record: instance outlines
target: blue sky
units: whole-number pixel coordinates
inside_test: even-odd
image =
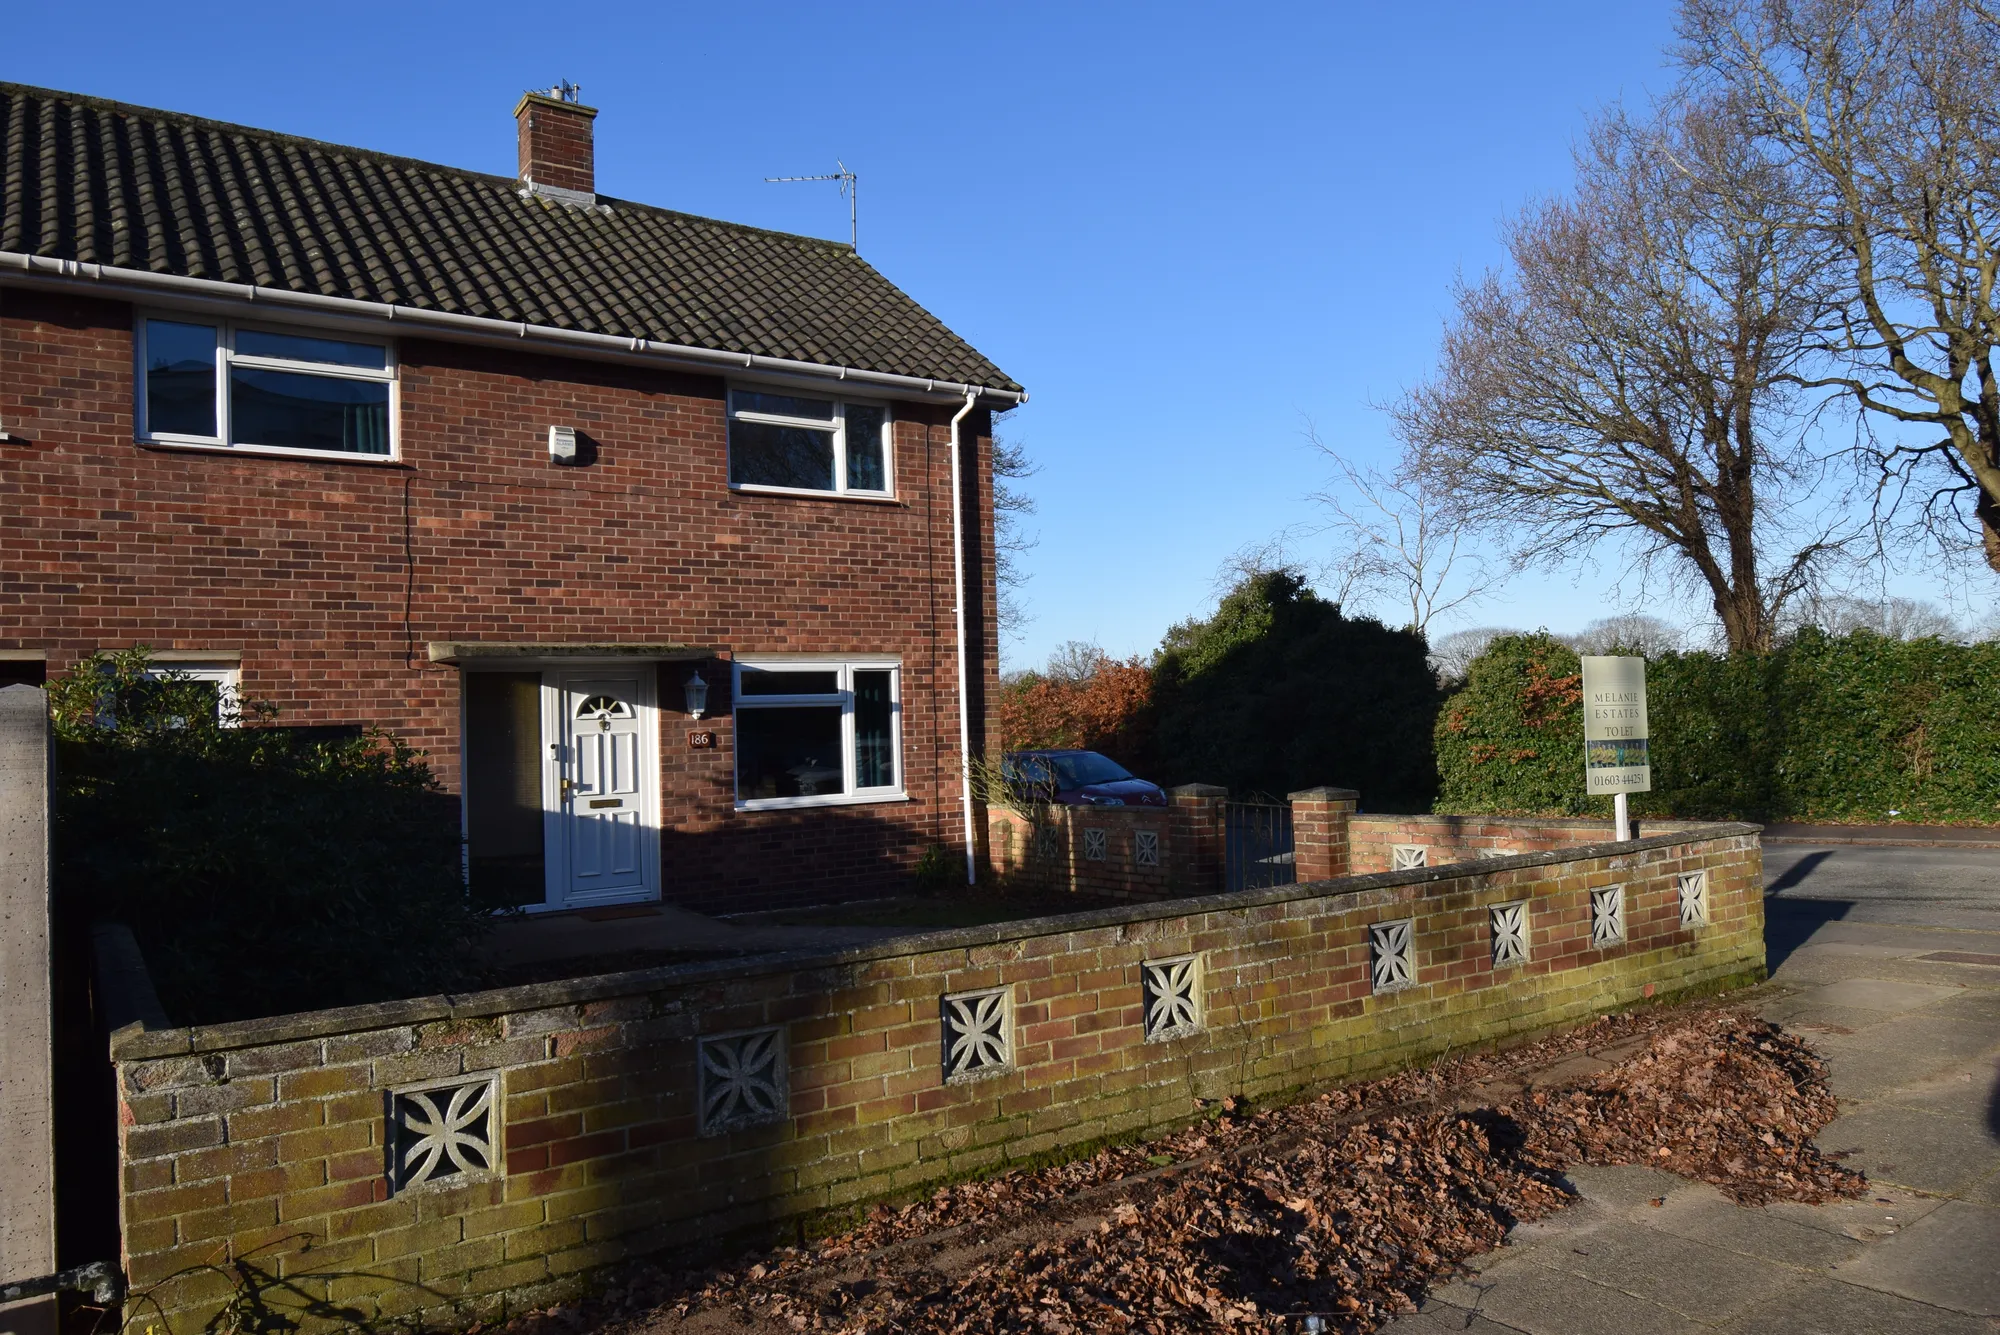
[[[521,89],[571,78],[598,108],[598,187],[609,194],[768,227],[844,238],[847,211],[831,185],[764,185],[762,176],[830,171],[838,156],[861,174],[861,253],[1032,390],[1006,428],[1040,462],[1028,632],[1008,656],[1030,664],[1067,639],[1095,640],[1117,655],[1150,650],[1168,624],[1212,606],[1215,570],[1234,550],[1316,517],[1308,498],[1328,472],[1301,438],[1303,421],[1363,462],[1390,463],[1394,449],[1376,407],[1430,369],[1453,275],[1497,262],[1497,224],[1529,199],[1565,186],[1570,145],[1592,109],[1664,86],[1669,3],[1349,5],[570,5],[497,2],[379,9],[114,4],[12,7],[0,76],[506,174],[515,167],[511,108]],[[1603,569],[1521,579],[1461,622],[1568,628],[1635,606]],[[1693,621],[1699,610],[1659,606],[1671,619]]]

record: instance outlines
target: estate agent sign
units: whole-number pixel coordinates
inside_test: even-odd
[[[1644,792],[1651,788],[1644,659],[1636,656],[1586,656],[1581,658],[1585,716],[1585,739],[1587,790],[1590,795]]]

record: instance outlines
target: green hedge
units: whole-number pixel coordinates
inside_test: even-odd
[[[1933,639],[1899,641],[1860,631],[1840,638],[1809,630],[1769,655],[1667,654],[1648,661],[1654,790],[1633,800],[1638,813],[1687,817],[1865,822],[2000,823],[2000,644],[1956,645]],[[1575,651],[1547,634],[1499,638],[1473,663],[1467,685],[1445,703],[1436,730],[1441,812],[1575,814],[1608,812],[1609,799],[1584,797],[1579,665]]]

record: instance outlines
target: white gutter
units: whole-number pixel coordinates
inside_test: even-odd
[[[829,379],[876,387],[910,397],[953,400],[963,395],[1015,404],[1028,400],[1025,392],[661,342],[637,337],[601,334],[385,303],[372,302],[0,251],[0,279],[34,287],[73,291],[80,286],[105,296],[141,302],[166,300],[187,308],[219,307],[238,312],[246,305],[308,315],[316,319],[380,331],[384,326],[408,329],[411,334],[430,332],[449,340],[518,348],[526,347],[593,359],[700,370],[712,374],[733,371],[822,382]]]
[[[962,811],[965,827],[966,884],[976,885],[976,841],[973,818],[973,801],[970,761],[970,725],[968,703],[968,659],[966,639],[966,595],[960,424],[973,409],[979,397],[977,389],[967,388],[963,405],[950,421],[951,493],[953,512],[956,673]]]

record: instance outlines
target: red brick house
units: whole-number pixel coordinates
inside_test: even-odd
[[[739,909],[893,886],[927,845],[967,848],[969,798],[960,755],[985,748],[985,699],[996,678],[990,416],[1025,399],[1022,389],[844,245],[724,223],[596,194],[590,109],[558,95],[526,94],[517,108],[520,174],[512,180],[36,88],[0,84],[0,666],[7,680],[39,680],[98,650],[147,644],[160,660],[277,707],[279,725],[380,726],[420,746],[462,802],[473,884],[546,910],[650,900]]]

